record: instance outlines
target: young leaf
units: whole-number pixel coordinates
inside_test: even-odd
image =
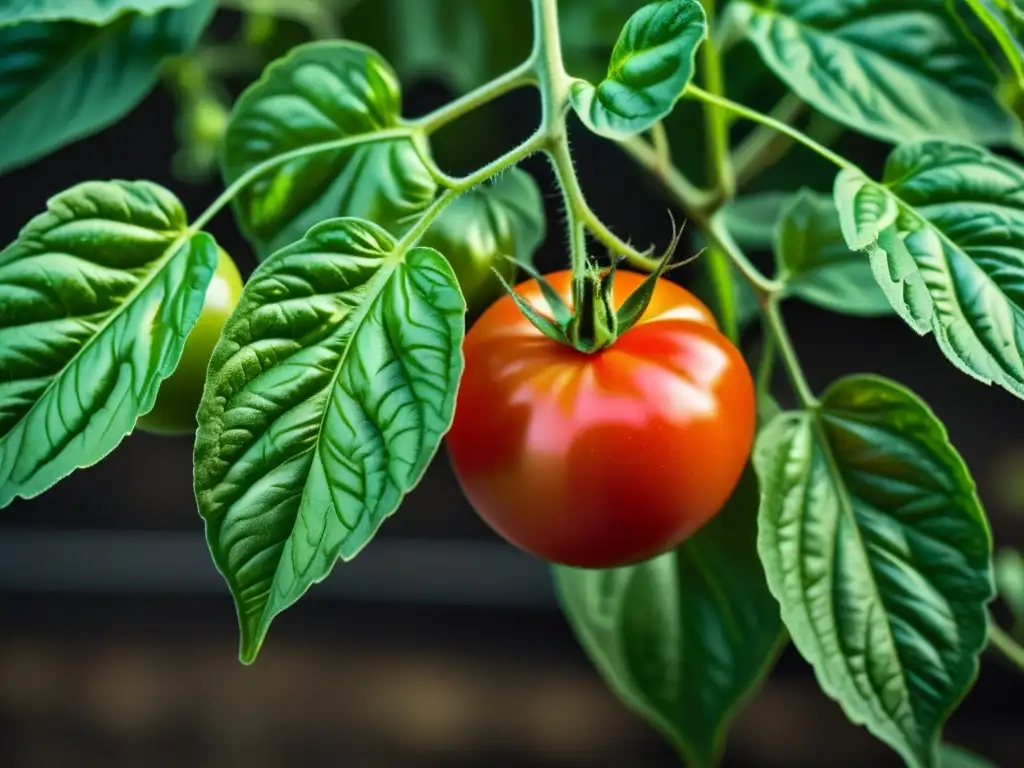
[[[492,266],[498,269],[509,282],[515,279],[517,262],[529,264],[546,234],[546,220],[541,192],[533,178],[521,169],[513,168],[492,182],[485,183],[462,195],[444,209],[420,240],[421,245],[433,248],[442,253],[452,266],[473,316],[482,312],[502,293],[502,287],[491,271]]]
[[[328,220],[310,230],[302,240],[268,258],[253,274],[213,353],[200,411],[195,454],[195,488],[210,550],[235,599],[241,631],[240,657],[247,663],[254,661],[273,618],[298,600],[311,585],[325,578],[338,558],[352,559],[417,483],[451,423],[457,386],[461,373],[465,305],[450,266],[436,250],[419,247],[406,252],[384,229],[365,221],[347,218]]]
[[[870,376],[844,377],[825,392],[819,412],[791,412],[780,415],[760,434],[753,459],[762,485],[758,547],[771,590],[782,606],[782,617],[799,651],[813,665],[822,689],[841,704],[847,716],[893,747],[911,767],[936,767],[941,726],[975,680],[980,652],[987,642],[986,604],[993,598],[990,531],[969,473],[934,415],[915,395],[893,382]]]
[[[1024,169],[977,146],[932,140],[904,146],[891,153],[881,185],[854,171],[843,171],[837,179],[835,197],[850,248],[867,247],[875,276],[896,312],[920,334],[932,330],[941,349],[958,368],[986,383],[996,383],[1019,397],[1024,397],[1024,294],[1020,288],[1024,274]],[[892,207],[893,215],[877,216],[877,205],[864,206],[861,201],[885,199]]]
[[[71,188],[49,201],[48,211],[29,222],[15,242],[0,252],[0,509],[17,497],[29,498],[41,493],[74,470],[94,464],[113,450],[134,426],[137,418],[152,409],[160,382],[175,370],[187,335],[197,321],[217,260],[216,244],[208,235],[188,232],[184,208],[172,194],[149,182],[90,182]]]
[[[1016,0],[966,0],[967,4],[985,25],[996,40],[1011,66],[1021,88],[1024,88],[1024,44],[1021,39],[1024,35],[1024,9],[1018,5]]]
[[[836,0],[832,2],[808,2],[804,0],[744,0],[731,5],[732,21],[742,28],[767,64],[800,98],[836,121],[869,136],[894,143],[927,138],[953,138],[995,144],[1008,142],[1017,135],[1016,124],[995,98],[995,78],[972,43],[946,11],[943,0]]]
[[[868,257],[863,252],[851,250],[845,242],[835,204],[830,197],[805,189],[798,193],[784,211],[776,229],[775,242],[775,255],[779,278],[786,283],[786,293],[834,312],[870,316],[891,313],[890,304],[874,279]]]
[[[97,25],[106,25],[122,14],[136,11],[151,14],[172,7],[179,8],[190,4],[195,0],[6,0],[0,8],[0,26],[36,21],[74,21]]]
[[[131,110],[156,84],[164,58],[184,52],[193,46],[210,20],[216,7],[214,0],[198,0],[185,7],[169,9],[155,15],[127,14],[102,27],[74,22],[32,22],[0,27],[0,162],[0,173],[21,167],[62,146],[99,131]]]
[[[613,50],[605,79],[596,87],[587,81],[578,79],[573,82],[570,92],[572,106],[586,126],[596,133],[616,140],[643,132],[671,111],[693,76],[695,52],[706,36],[706,18],[699,0],[661,0],[644,5],[628,20]]]
[[[729,722],[766,676],[782,644],[783,635],[778,606],[767,587],[756,549],[757,479],[749,467],[725,508],[695,536],[674,551],[634,566],[608,570],[587,570],[557,566],[553,568],[560,602],[577,638],[610,687],[630,707],[663,733],[693,766],[713,766],[721,755]]]
[[[295,47],[288,55],[271,64],[260,79],[245,91],[233,108],[225,137],[222,163],[225,182],[230,183],[259,163],[305,147],[399,126],[401,116],[400,89],[395,75],[387,63],[370,48],[348,41],[320,41]],[[433,199],[437,187],[409,139],[394,139],[338,150],[318,152],[291,160],[262,175],[236,197],[234,206],[239,225],[262,258],[299,239],[313,224],[337,216],[369,219],[399,237]]]

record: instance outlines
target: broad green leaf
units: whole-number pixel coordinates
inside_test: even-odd
[[[1024,10],[1017,0],[965,0],[968,6],[986,26],[999,45],[1011,66],[1020,86],[1024,88],[1024,33]]]
[[[786,208],[794,202],[794,193],[773,191],[737,197],[722,209],[722,216],[726,227],[737,244],[743,248],[760,249],[772,249],[775,240],[776,226]]]
[[[846,244],[835,204],[831,198],[803,189],[784,211],[776,229],[775,250],[778,278],[786,283],[786,293],[831,311],[866,316],[889,314],[891,310],[888,300],[875,281],[867,255],[860,251],[853,251]]]
[[[940,768],[996,768],[995,764],[986,759],[961,748],[948,744],[943,744],[941,748],[939,764]]]
[[[783,619],[797,648],[813,666],[822,689],[841,704],[847,716],[893,747],[911,767],[938,765],[938,741],[943,723],[972,685],[978,669],[978,655],[987,642],[986,604],[993,598],[990,531],[970,476],[936,417],[915,395],[893,382],[869,376],[844,377],[825,392],[819,412],[784,412],[760,433],[753,457],[762,488],[758,546],[771,590],[781,604]]]
[[[163,60],[192,48],[211,18],[217,4],[212,0],[200,0],[182,8],[172,8],[155,15],[125,14],[104,27],[72,22],[34,22],[0,27],[0,155],[0,172],[23,166],[64,145],[101,130],[130,111],[155,86]]]
[[[973,43],[946,11],[945,0],[835,0],[831,2],[810,2],[806,0],[746,0],[730,5],[733,18],[760,53],[766,64],[803,100],[840,123],[875,138],[895,143],[926,138],[954,138],[994,144],[1007,143],[1018,134],[1013,120],[995,98],[996,75],[989,70]]]
[[[490,268],[497,268],[509,283],[515,279],[516,268],[511,259],[532,265],[533,256],[546,234],[546,222],[542,196],[539,187],[529,174],[516,167],[492,181],[479,186],[458,198],[443,210],[421,239],[420,245],[433,248],[442,253],[452,266],[468,304],[469,314],[474,315],[484,310],[503,293],[503,287]]]
[[[645,131],[670,112],[693,76],[695,52],[707,34],[704,11],[698,0],[662,0],[644,5],[628,20],[613,50],[605,79],[596,86],[577,78],[570,87],[570,100],[579,117],[591,131],[610,138],[622,138]]]
[[[898,314],[920,334],[932,330],[941,349],[958,368],[986,383],[995,383],[1024,398],[1024,169],[977,146],[939,141],[930,141],[903,146],[890,155],[881,185],[848,169],[837,177],[835,196],[849,246],[868,250],[876,279]]]
[[[1011,611],[1016,626],[1024,628],[1024,556],[1019,551],[1008,548],[1000,550],[995,560],[995,577],[1000,597]]]
[[[122,14],[135,11],[150,14],[169,8],[186,6],[195,0],[4,0],[4,4],[0,6],[0,26],[22,23],[30,21],[75,21],[98,25],[107,24]]]
[[[726,507],[696,535],[676,550],[634,566],[608,570],[588,570],[557,566],[553,570],[561,604],[579,642],[610,687],[624,702],[666,736],[693,766],[712,766],[721,754],[731,719],[759,686],[773,664],[783,639],[778,605],[769,593],[756,551],[757,479],[749,467]]]
[[[133,428],[138,417],[152,409],[159,384],[176,368],[187,335],[196,323],[217,261],[217,246],[207,234],[189,232],[182,204],[167,191],[149,182],[88,182],[69,189],[49,201],[48,211],[34,218],[21,232],[19,238],[0,253],[0,509],[16,498],[37,496],[76,469],[93,465],[113,450]]]
[[[234,105],[225,138],[223,168],[225,182],[229,184],[261,162],[307,147],[400,126],[401,109],[399,85],[393,70],[372,49],[347,41],[320,41],[296,47],[289,55],[271,64],[257,82],[250,86]],[[338,150],[315,152],[291,159],[259,177],[235,198],[234,207],[239,224],[262,258],[299,239],[313,224],[337,216],[369,219],[397,236],[404,232],[432,200],[437,187],[409,139],[394,139]]]
[[[354,218],[328,220],[311,229],[302,240],[275,254],[253,272],[213,354],[198,419],[195,486],[211,552],[235,599],[241,630],[241,659],[252,663],[275,616],[298,600],[310,586],[326,577],[337,559],[353,559],[420,478],[451,421],[461,371],[465,305],[448,262],[433,249],[418,247],[406,252],[383,228]]]

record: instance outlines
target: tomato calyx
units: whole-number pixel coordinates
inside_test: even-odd
[[[658,280],[671,269],[690,262],[692,258],[675,265],[669,265],[683,232],[679,230],[675,232],[672,241],[656,267],[616,310],[612,299],[615,274],[624,257],[614,256],[609,267],[603,267],[588,257],[580,274],[574,275],[572,289],[573,307],[568,306],[551,284],[530,265],[516,262],[539,286],[550,311],[550,316],[543,314],[521,296],[496,269],[492,267],[502,286],[526,318],[546,337],[586,354],[591,354],[608,347],[638,322],[648,308]]]

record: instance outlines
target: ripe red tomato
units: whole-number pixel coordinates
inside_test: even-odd
[[[490,307],[469,331],[464,343],[465,365],[453,424],[446,441],[456,476],[474,509],[497,533],[518,547],[553,563],[603,569],[642,561],[677,546],[713,517],[730,497],[749,458],[755,432],[756,410],[753,380],[741,353],[718,329],[710,310],[686,289],[661,278],[642,319],[609,347],[590,355],[546,338],[524,317],[507,294]],[[614,301],[617,308],[644,278],[635,272],[619,272],[615,281]],[[529,280],[516,288],[539,312],[549,313],[536,281]],[[571,273],[565,270],[547,277],[568,304],[571,300]]]

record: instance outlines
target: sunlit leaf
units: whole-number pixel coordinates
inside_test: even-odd
[[[876,279],[898,314],[919,333],[933,332],[942,351],[958,368],[984,382],[997,384],[1024,398],[1024,169],[977,146],[939,141],[928,141],[904,146],[891,153],[881,185],[850,169],[837,178],[835,196],[849,246],[868,250]]]
[[[183,207],[169,192],[149,182],[89,182],[69,189],[49,201],[48,211],[29,222],[15,242],[0,252],[0,508],[19,496],[27,498],[40,494],[77,468],[89,466],[108,455],[133,428],[138,417],[152,409],[160,382],[175,370],[187,335],[197,321],[217,260],[217,247],[209,235],[189,233]]]
[[[706,36],[706,22],[703,8],[697,0],[663,0],[644,5],[628,20],[613,50],[605,79],[596,86],[579,78],[571,85],[570,98],[573,107],[586,126],[596,133],[613,138],[620,138],[643,132],[671,111],[693,76],[695,52]]]
[[[198,419],[195,486],[211,552],[236,601],[241,631],[241,660],[254,661],[272,620],[330,572],[336,560],[353,558],[418,481],[450,425],[461,371],[465,305],[450,266],[436,250],[419,247],[408,251],[380,227],[360,219],[332,219],[312,228],[302,240],[275,254],[254,272],[214,351]]]
[[[300,46],[268,67],[261,78],[246,90],[234,106],[225,138],[223,161],[225,183],[229,183],[262,162],[304,148],[398,126],[402,115],[398,79],[387,63],[370,48],[348,41],[321,41]],[[315,152],[288,160],[249,184],[235,199],[235,211],[240,225],[263,259],[276,250],[298,240],[312,225],[332,217],[349,216],[373,221],[395,235],[403,234],[433,198],[437,187],[409,139],[395,139],[336,150]]]
[[[991,567],[991,535],[972,480],[938,420],[914,394],[892,382],[868,375],[842,379],[826,391],[819,410],[783,413],[760,433],[753,460],[763,487],[758,546],[772,592],[782,605],[782,617],[798,649],[814,668],[823,691],[838,701],[851,721],[863,725],[898,752],[909,766],[931,768],[939,764],[938,744],[942,725],[973,683],[988,632],[986,605],[994,596]]]
[[[1008,143],[1017,133],[1016,124],[995,98],[996,79],[971,41],[947,12],[944,0],[834,0],[828,3],[803,0],[743,0],[730,5],[732,20],[742,28],[769,67],[803,100],[840,123],[880,140],[895,142],[931,138],[967,139],[984,143]]]

